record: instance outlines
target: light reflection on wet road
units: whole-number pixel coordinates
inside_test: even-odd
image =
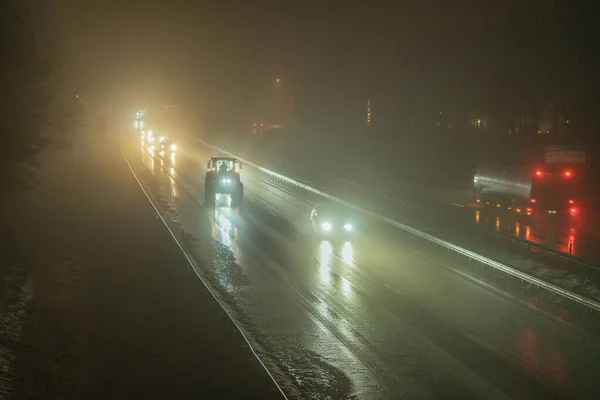
[[[517,237],[568,254],[570,249],[572,254],[593,261],[600,261],[600,251],[596,245],[600,240],[600,216],[583,210],[575,216],[546,215],[548,216],[529,215],[523,210],[489,204],[475,203],[473,195],[467,190],[441,190],[430,193],[418,204],[429,204],[423,208],[427,213],[436,209],[443,209],[447,215],[466,223],[476,225],[509,237]],[[520,232],[516,232],[516,223],[520,224]]]
[[[438,264],[445,262],[418,248],[410,247],[393,237],[378,237],[375,232],[384,231],[374,222],[367,222],[362,236],[346,242],[315,241],[309,234],[308,216],[311,205],[263,183],[257,173],[246,167],[242,173],[246,191],[246,203],[242,211],[229,209],[227,197],[218,199],[216,210],[203,209],[203,163],[210,155],[198,148],[195,154],[180,154],[161,167],[155,159],[138,151],[130,154],[153,173],[156,184],[146,183],[154,195],[172,207],[170,217],[196,239],[194,254],[201,274],[220,292],[240,323],[263,348],[261,356],[291,382],[289,386],[323,399],[324,387],[336,387],[344,399],[352,394],[365,399],[394,398],[500,398],[499,389],[513,398],[548,398],[541,382],[566,395],[577,395],[581,398],[600,398],[593,373],[600,365],[600,349],[595,338],[464,280]],[[503,220],[477,211],[474,218],[503,230]],[[531,227],[516,220],[511,229],[531,238]],[[294,225],[286,228],[286,220]]]
[[[581,229],[575,224],[568,224],[561,221],[546,221],[523,215],[482,208],[469,210],[472,223],[491,229],[508,236],[512,236],[535,243],[547,246],[562,252],[594,260],[600,260],[600,254],[590,242],[590,237],[581,233]]]
[[[515,237],[535,243],[565,253],[570,254],[594,261],[600,261],[600,251],[596,245],[600,239],[599,228],[593,225],[595,218],[589,217],[585,213],[572,217],[527,215],[521,210],[506,209],[472,203],[466,193],[465,193],[449,202],[455,206],[449,211],[453,217],[466,223],[476,225],[509,237]],[[440,199],[446,199],[445,196],[440,195]]]

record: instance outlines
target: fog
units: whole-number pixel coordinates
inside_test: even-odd
[[[511,149],[560,142],[595,143],[595,108],[598,103],[598,63],[593,51],[599,40],[592,19],[594,5],[530,0],[494,2],[405,2],[401,5],[323,5],[306,3],[287,7],[260,2],[245,3],[128,1],[55,2],[34,11],[41,50],[55,61],[57,92],[67,97],[80,93],[84,113],[91,122],[99,112],[123,121],[138,107],[162,108],[163,104],[176,104],[180,113],[162,124],[167,129],[203,136],[217,142],[235,142],[262,149],[266,165],[275,158],[317,163],[323,168],[340,169],[351,177],[405,179],[432,184],[467,181],[479,161],[501,146]],[[253,123],[265,124],[265,131],[253,136]]]

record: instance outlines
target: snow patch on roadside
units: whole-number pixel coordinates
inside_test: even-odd
[[[542,263],[529,259],[515,259],[511,264],[517,268],[540,279],[554,284],[575,293],[581,294],[591,299],[600,300],[600,286],[596,283],[577,274],[561,269],[550,268]]]
[[[25,317],[27,305],[33,296],[32,288],[25,277],[14,267],[1,266],[0,269],[1,273],[0,278],[0,400],[12,398],[12,386],[13,372],[12,367],[15,357],[13,350],[20,343],[22,323]]]

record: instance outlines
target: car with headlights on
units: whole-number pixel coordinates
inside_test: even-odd
[[[337,205],[321,205],[316,207],[312,210],[310,218],[312,230],[317,236],[322,238],[331,237],[345,237],[352,236],[356,230],[356,223],[357,219],[354,212],[348,208]]]
[[[171,155],[175,153],[177,149],[176,145],[175,145],[171,139],[163,138],[165,137],[160,137],[159,139],[159,143],[158,147],[159,149],[159,154],[163,156]]]

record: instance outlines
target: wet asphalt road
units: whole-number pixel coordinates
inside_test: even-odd
[[[498,210],[493,207],[475,208],[466,206],[464,210],[459,211],[461,220],[468,222],[511,237],[516,237],[527,241],[546,246],[557,251],[569,254],[593,261],[600,261],[600,250],[596,247],[599,237],[592,228],[583,224],[588,220],[579,217],[570,219],[566,218],[557,219],[528,216],[504,210]]]
[[[597,216],[590,214],[585,210],[581,210],[579,214],[572,216],[548,216],[526,215],[522,209],[521,213],[492,204],[488,205],[476,204],[474,198],[469,191],[464,190],[450,190],[434,191],[424,196],[416,203],[423,206],[423,212],[434,211],[438,208],[444,210],[445,215],[469,225],[474,225],[509,237],[513,237],[547,247],[556,251],[580,257],[592,261],[600,261],[600,251],[596,245],[600,239],[600,228]]]
[[[206,278],[228,306],[277,380],[292,397],[311,398],[411,399],[416,398],[472,399],[529,398],[600,398],[595,372],[600,368],[600,342],[597,337],[528,307],[524,304],[466,279],[450,270],[449,260],[407,240],[388,226],[362,218],[356,237],[348,241],[318,241],[311,236],[308,221],[312,205],[263,182],[259,173],[247,166],[242,172],[246,197],[242,210],[230,210],[227,196],[219,196],[215,210],[203,207],[205,162],[212,154],[199,147],[185,149],[169,161],[143,151],[138,141],[125,152],[142,181],[174,226],[178,226],[201,275]]]

